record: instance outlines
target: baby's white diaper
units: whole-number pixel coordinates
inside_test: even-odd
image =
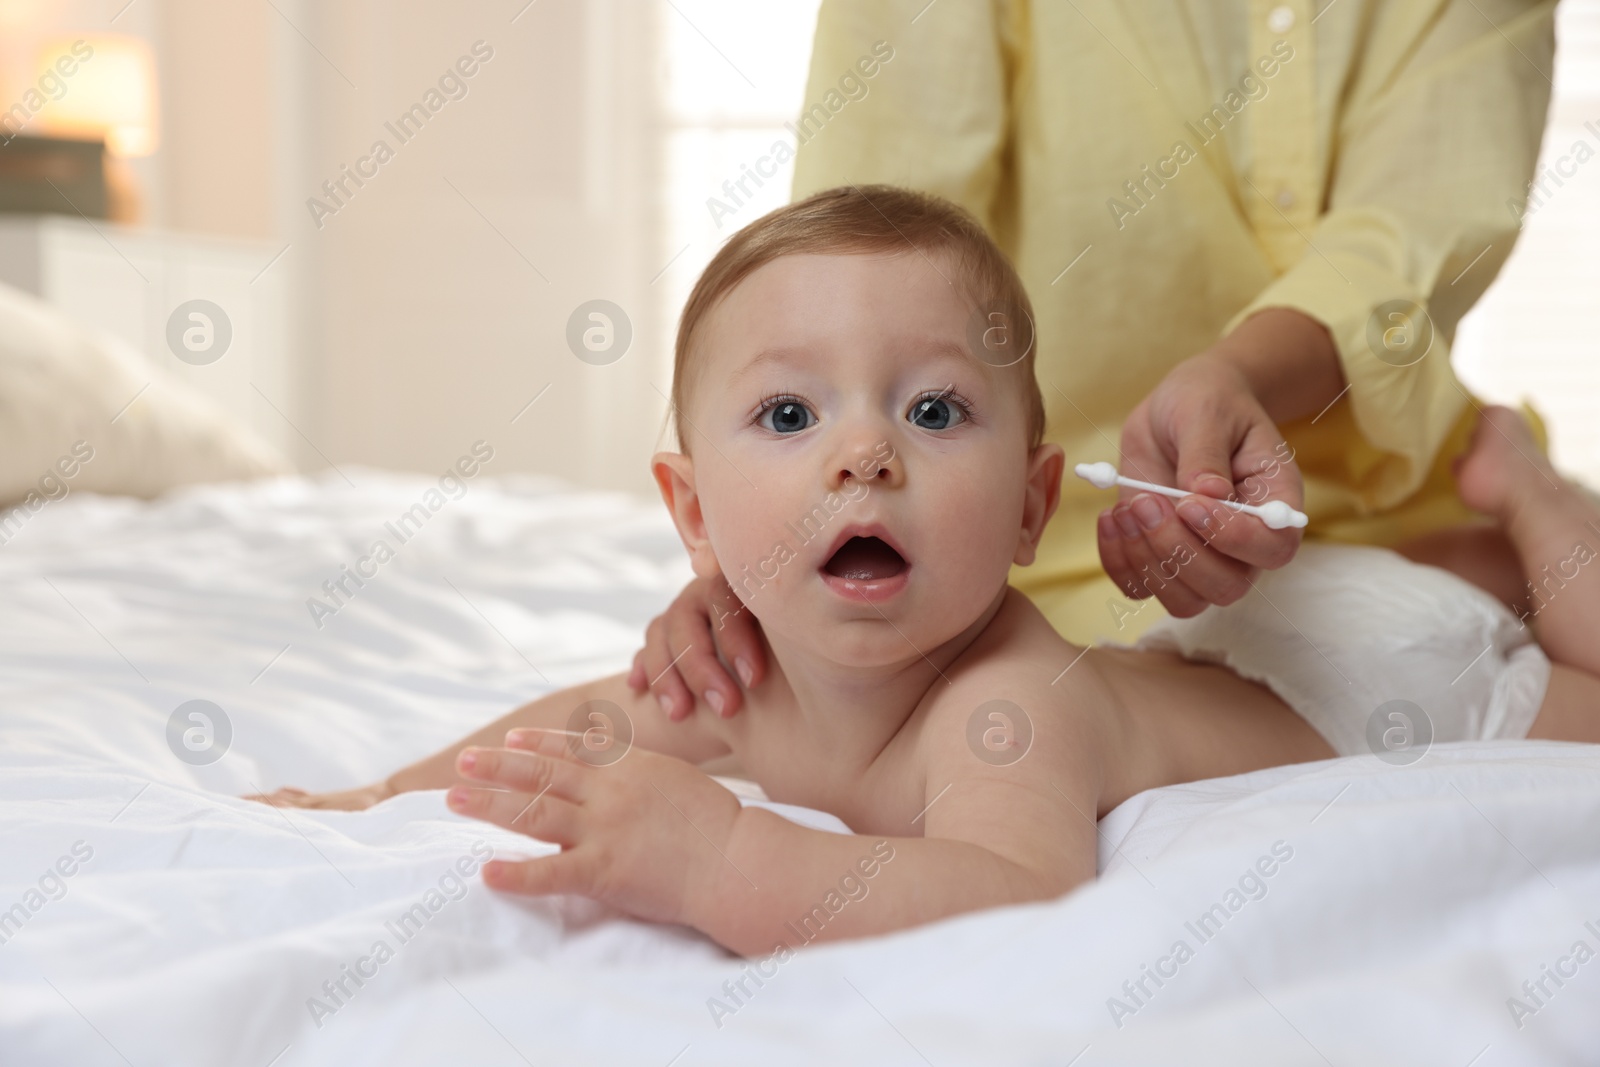
[[[1397,754],[1432,742],[1525,737],[1542,704],[1552,667],[1529,629],[1489,593],[1440,568],[1417,564],[1386,548],[1306,543],[1287,567],[1261,573],[1249,595],[1228,607],[1212,606],[1191,619],[1164,618],[1143,635],[1134,647],[1176,651],[1188,659],[1225,665],[1244,677],[1265,684],[1317,729],[1340,755],[1374,753],[1397,762],[1410,762]],[[1427,721],[1414,721],[1419,707]]]

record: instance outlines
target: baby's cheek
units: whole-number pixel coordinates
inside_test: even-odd
[[[811,549],[781,521],[762,511],[759,502],[747,500],[745,506],[707,520],[715,556],[724,576],[742,602],[758,614],[764,605],[776,601],[794,581],[795,572],[803,566],[804,553]]]
[[[953,584],[960,587],[964,596],[992,594],[1006,579],[1020,538],[1022,503],[1020,496],[1008,487],[992,485],[981,487],[972,487],[960,505],[950,508],[929,532],[938,541],[933,547],[941,559],[948,561],[946,568]]]

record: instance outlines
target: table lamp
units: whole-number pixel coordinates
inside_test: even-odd
[[[63,89],[39,115],[39,129],[53,136],[104,141],[107,151],[107,192],[109,217],[118,222],[137,223],[141,214],[141,198],[128,159],[151,155],[158,145],[158,101],[155,64],[150,47],[140,39],[122,35],[93,35],[51,42],[40,51],[37,66],[41,78],[52,71]]]

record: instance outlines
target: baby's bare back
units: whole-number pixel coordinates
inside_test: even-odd
[[[1220,667],[1191,663],[1174,654],[1109,647],[1082,648],[1064,641],[1025,596],[1012,590],[988,627],[957,659],[939,672],[899,732],[869,763],[843,768],[802,737],[759,729],[763,721],[776,728],[785,716],[754,706],[735,745],[744,769],[775,800],[831,811],[860,834],[947,837],[976,842],[1032,870],[1053,869],[1062,882],[1075,884],[1095,876],[1096,820],[1129,797],[1148,788],[1332,756],[1325,741],[1271,691]]]
[[[986,777],[996,768],[1024,783],[1070,795],[1074,802],[1101,816],[1136,793],[1159,786],[1332,757],[1333,752],[1320,735],[1271,690],[1224,667],[1191,662],[1174,653],[1110,646],[1085,648],[1064,641],[1026,597],[1014,592],[984,635],[947,672],[947,683],[930,688],[925,723],[907,723],[917,729],[917,751],[927,767],[954,773],[951,756],[982,767]]]

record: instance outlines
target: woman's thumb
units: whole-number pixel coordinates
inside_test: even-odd
[[[1235,486],[1231,476],[1233,444],[1226,439],[1224,430],[1219,425],[1201,425],[1180,433],[1177,438],[1176,486],[1187,492],[1206,495],[1220,499],[1226,498],[1234,492]]]

